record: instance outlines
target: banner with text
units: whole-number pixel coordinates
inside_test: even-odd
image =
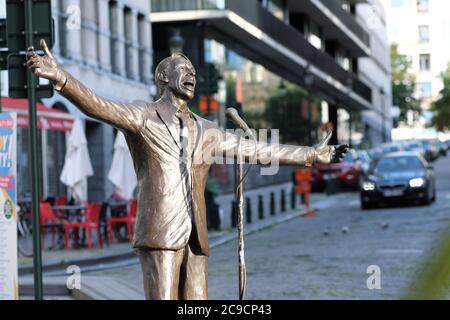
[[[16,176],[16,151],[17,129],[17,117],[16,113],[0,113],[0,300],[18,300],[18,273],[17,250],[17,210],[16,187],[17,183]]]

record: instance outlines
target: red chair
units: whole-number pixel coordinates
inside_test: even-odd
[[[58,206],[63,206],[67,205],[67,197],[65,196],[58,196],[55,201],[55,205]],[[56,215],[59,217],[64,218],[64,213],[60,210],[56,210]]]
[[[62,205],[66,205],[67,203],[67,197],[65,196],[59,196],[56,198],[55,205],[59,206]]]
[[[45,240],[47,229],[51,229],[52,237],[52,246],[56,245],[55,244],[55,236],[57,232],[58,228],[62,228],[62,224],[60,220],[53,211],[50,203],[46,202],[40,202],[40,222],[42,233],[42,241],[45,245]]]
[[[88,248],[91,249],[92,247],[92,229],[95,229],[97,233],[97,244],[102,248],[102,242],[100,228],[100,214],[102,205],[99,201],[88,205],[86,212],[85,221],[75,222],[64,221],[65,231],[65,247],[67,251],[69,249],[70,237],[70,232],[72,228],[86,229],[86,232],[88,244]]]
[[[132,241],[133,229],[136,220],[137,206],[137,199],[135,198],[131,201],[127,216],[123,217],[112,217],[108,218],[108,237],[110,246],[112,244],[113,236],[112,234],[113,226],[117,224],[126,224],[127,228],[127,236],[129,241]]]

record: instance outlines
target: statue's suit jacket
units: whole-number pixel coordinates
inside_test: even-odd
[[[129,103],[117,103],[98,96],[66,72],[67,82],[60,93],[72,102],[87,115],[110,124],[124,132],[131,153],[138,182],[137,190],[138,210],[133,246],[137,248],[144,248],[177,250],[185,247],[192,240],[201,254],[208,255],[208,240],[204,194],[205,185],[212,158],[236,157],[238,141],[236,134],[223,131],[215,123],[191,114],[196,124],[195,150],[192,165],[180,166],[180,158],[179,133],[173,116],[176,110],[174,106],[163,105],[160,100],[152,103],[141,101]],[[270,145],[259,141],[256,145],[249,140],[241,140],[241,153],[247,160],[254,156],[258,162],[267,164],[274,160],[280,164],[300,165],[311,164],[314,160],[315,153],[314,148],[283,145]],[[190,189],[183,181],[188,178],[192,179]]]

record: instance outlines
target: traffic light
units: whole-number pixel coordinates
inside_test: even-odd
[[[25,1],[21,0],[7,0],[7,18],[0,21],[0,49],[0,62],[2,70],[8,70],[9,88],[9,96],[13,98],[28,98],[27,83],[27,74],[26,57],[25,52],[27,48],[26,42]],[[32,23],[31,28],[33,31],[33,45],[36,49],[40,49],[40,39],[44,39],[51,49],[54,43],[54,22],[51,15],[51,0],[40,0],[38,1],[32,1]],[[36,98],[47,98],[53,96],[53,89],[52,84],[40,85],[39,80],[35,77]]]
[[[23,54],[10,54],[8,57],[8,70],[9,96],[12,98],[28,98],[27,85],[27,77],[26,56]],[[50,84],[41,85],[38,78],[36,76],[35,79],[36,99],[48,98],[53,95],[53,86]]]
[[[206,96],[210,96],[216,94],[218,91],[218,82],[221,78],[219,71],[217,69],[213,63],[206,63],[204,67],[201,68],[197,86],[197,90],[198,94]]]
[[[8,48],[7,50],[8,45],[8,41],[7,26],[6,19],[0,19],[0,66],[0,70],[7,70],[7,64]]]
[[[7,0],[7,19],[8,50],[12,53],[16,53],[27,49],[25,38],[26,31],[25,16],[25,8],[23,0]],[[40,49],[40,39],[44,39],[51,50],[54,43],[54,23],[51,14],[51,0],[40,0],[38,1],[32,1],[32,25],[34,40],[33,45],[36,49]]]

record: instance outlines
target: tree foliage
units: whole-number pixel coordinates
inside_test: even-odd
[[[394,104],[400,108],[400,121],[406,121],[408,110],[420,112],[420,104],[414,97],[415,85],[416,87],[415,76],[408,72],[411,67],[411,63],[408,58],[408,57],[399,53],[397,44],[392,44],[390,48],[391,62],[392,92]]]
[[[434,114],[432,120],[432,126],[441,131],[450,130],[450,64],[447,68],[447,70],[442,73],[441,76],[443,83],[443,88],[440,92],[440,96],[432,105],[432,110]]]
[[[305,94],[300,89],[293,87],[294,88],[287,87],[285,94],[278,94],[271,97],[268,102],[265,114],[266,120],[271,129],[279,129],[280,137],[284,143],[306,144],[308,139],[308,120],[301,115],[301,100],[305,98]],[[313,126],[313,130],[317,129],[318,124],[316,122]]]

